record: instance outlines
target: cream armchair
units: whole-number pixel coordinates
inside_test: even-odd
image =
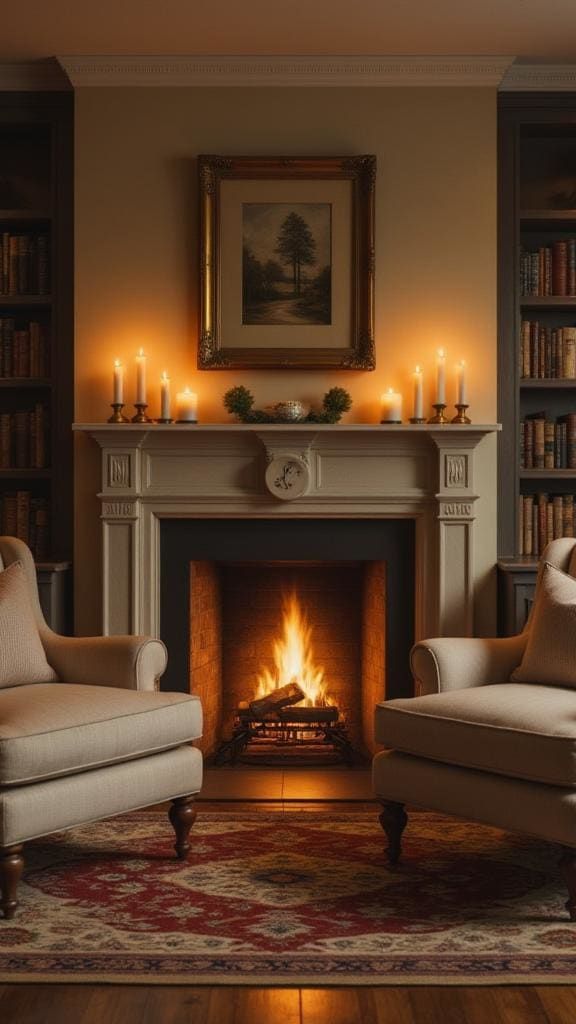
[[[522,635],[504,639],[439,638],[415,644],[411,657],[417,697],[381,703],[376,708],[376,740],[388,749],[376,755],[373,764],[373,787],[384,805],[380,820],[388,838],[388,858],[393,865],[400,858],[402,833],[408,820],[403,805],[410,804],[544,838],[563,846],[561,864],[570,895],[566,905],[572,920],[576,918],[576,690],[568,687],[509,681],[522,659],[530,633],[530,621]],[[576,539],[553,541],[546,549],[545,561],[576,578]]]
[[[17,905],[17,888],[24,866],[22,851],[24,842],[56,831],[168,800],[172,801],[169,817],[176,834],[175,852],[183,859],[189,851],[188,834],[194,820],[193,800],[202,784],[202,757],[190,743],[202,735],[202,717],[199,699],[188,694],[159,692],[158,682],[166,666],[166,650],[160,641],[134,636],[119,637],[69,638],[56,635],[46,625],[39,603],[34,562],[28,548],[17,539],[2,537],[0,541],[0,571],[19,560],[23,565],[36,624],[49,666],[54,670],[54,681],[0,687],[0,906],[6,918],[13,918]],[[0,645],[7,643],[0,635]],[[17,644],[18,636],[9,639]]]

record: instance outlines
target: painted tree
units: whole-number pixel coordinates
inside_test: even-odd
[[[316,260],[316,243],[313,235],[305,219],[293,211],[285,218],[282,224],[277,239],[276,251],[284,264],[291,265],[295,296],[299,296],[301,292],[301,270],[302,266],[315,264]]]

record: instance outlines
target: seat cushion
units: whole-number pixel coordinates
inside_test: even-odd
[[[64,683],[46,683],[0,690],[0,785],[15,785],[69,774],[166,750],[200,737],[202,733],[202,713],[198,697],[178,693],[140,692],[116,688]]]
[[[40,638],[29,592],[29,586],[25,570],[21,562],[17,561],[0,573],[0,688],[17,686],[25,684],[55,681],[57,677],[47,660]]]
[[[576,687],[576,579],[544,561],[539,576],[528,639],[521,664],[512,674],[511,679],[518,682],[549,683],[555,685]]]
[[[533,684],[504,683],[382,703],[376,707],[376,740],[388,747],[443,762],[561,786],[576,786],[576,693],[571,689]]]

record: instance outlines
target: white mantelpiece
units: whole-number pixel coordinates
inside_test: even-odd
[[[472,629],[474,579],[473,558],[475,516],[474,451],[485,436],[499,429],[498,425],[243,425],[77,424],[74,429],[88,433],[102,448],[102,482],[101,493],[103,533],[103,622],[105,634],[140,633],[159,635],[160,611],[160,521],[165,518],[260,517],[414,518],[416,527],[416,635],[467,635]]]

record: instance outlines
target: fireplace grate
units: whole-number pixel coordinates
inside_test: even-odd
[[[341,718],[337,707],[291,707],[261,715],[249,708],[236,710],[232,737],[223,742],[216,752],[214,761],[217,766],[228,764],[247,763],[267,765],[343,763],[350,766],[355,762],[355,752],[349,740],[345,723]]]

